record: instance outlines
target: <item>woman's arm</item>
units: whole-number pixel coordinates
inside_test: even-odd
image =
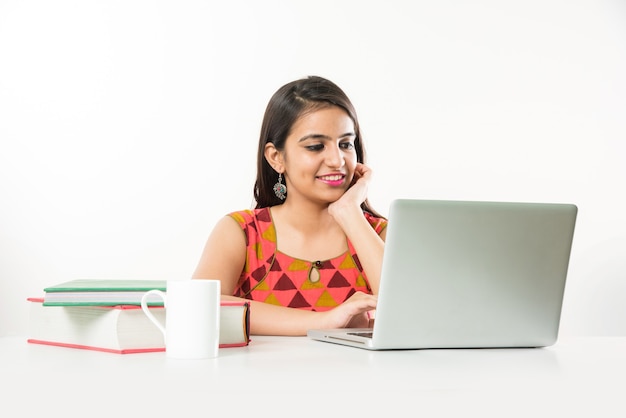
[[[360,206],[367,196],[367,187],[371,177],[371,170],[366,166],[359,163],[356,169],[355,176],[357,180],[351,188],[338,200],[329,206],[329,212],[338,223],[354,247],[374,294],[378,294],[380,282],[380,278],[386,233],[386,228],[378,235],[364,216]]]
[[[235,220],[229,216],[227,216],[218,221],[208,238],[196,269],[192,276],[193,279],[209,279],[220,280],[221,284],[221,293],[224,295],[232,295],[234,292],[245,263],[246,257],[246,243],[244,233]]]
[[[368,321],[367,312],[375,308],[377,297],[358,292],[341,305],[329,311],[323,312],[316,312],[273,305],[257,301],[244,299],[251,304],[250,310],[251,334],[260,335],[305,335],[308,329],[319,328],[339,328],[348,326],[361,327],[368,327]],[[244,300],[233,296],[236,287],[245,263],[246,253],[246,245],[244,233],[234,219],[227,216],[218,222],[208,239],[197,267],[192,277],[196,279],[216,279],[221,281],[222,300]]]
[[[317,312],[300,309],[279,306],[257,301],[252,301],[231,296],[222,295],[222,300],[244,300],[250,303],[251,335],[276,335],[299,336],[306,335],[308,329],[342,328],[346,327],[365,328],[370,326],[370,318],[368,312],[374,310],[376,306],[376,297],[358,291],[342,304],[328,311],[322,312]]]

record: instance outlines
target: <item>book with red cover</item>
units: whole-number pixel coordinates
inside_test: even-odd
[[[44,306],[42,298],[29,298],[30,306],[30,325],[28,343],[41,344],[122,354],[140,353],[165,351],[164,335],[148,318],[139,306],[133,305],[101,306]],[[220,313],[220,348],[237,347],[249,345],[249,302],[222,301]],[[165,308],[161,306],[151,306],[150,308],[158,320],[165,322]]]

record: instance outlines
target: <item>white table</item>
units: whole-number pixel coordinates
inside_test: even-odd
[[[346,412],[351,418],[361,411],[366,416],[499,416],[587,416],[591,417],[626,416],[626,338],[588,338],[561,340],[551,347],[540,349],[427,350],[373,352],[309,340],[305,337],[255,337],[248,347],[221,349],[218,358],[209,360],[173,360],[160,353],[122,355],[27,344],[25,338],[10,337],[0,338],[0,359],[1,405],[3,411],[19,411],[5,416],[105,416],[127,417],[141,415],[147,417],[178,416],[337,416]],[[210,413],[216,407],[223,413]]]

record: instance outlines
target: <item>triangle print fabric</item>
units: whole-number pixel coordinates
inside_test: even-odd
[[[276,235],[269,208],[233,212],[229,215],[237,221],[245,233],[247,245],[246,263],[234,295],[245,298],[283,306],[318,311],[328,310],[342,303],[357,291],[371,293],[367,280],[351,243],[348,242],[349,250],[331,260],[310,261],[294,258],[281,252],[276,249]],[[387,226],[386,220],[365,213],[364,215],[378,234]]]

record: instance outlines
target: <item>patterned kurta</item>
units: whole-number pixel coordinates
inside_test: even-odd
[[[342,303],[357,291],[371,293],[370,286],[352,244],[348,241],[348,250],[339,256],[328,260],[310,261],[294,258],[277,250],[276,245],[276,233],[269,208],[233,212],[229,215],[239,223],[246,237],[247,251],[245,266],[234,293],[235,296],[282,306],[318,311],[328,310]],[[364,212],[364,216],[378,234],[387,226],[387,221]]]

